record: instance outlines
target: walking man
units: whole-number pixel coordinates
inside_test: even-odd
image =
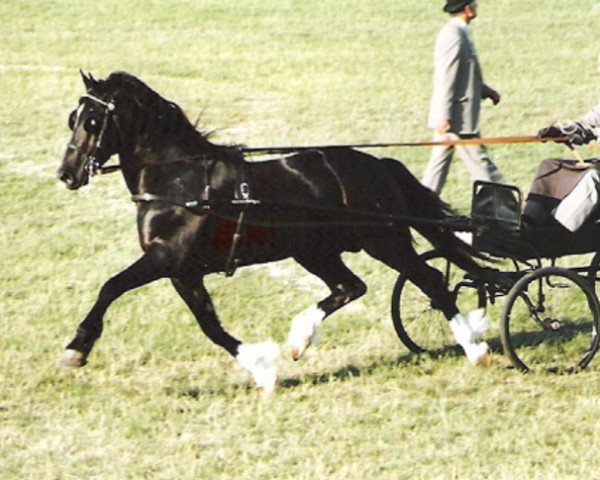
[[[451,15],[451,19],[441,30],[436,41],[434,59],[434,82],[428,121],[428,126],[433,129],[433,141],[440,141],[480,137],[480,104],[482,99],[490,98],[495,106],[500,102],[501,96],[497,91],[484,84],[469,26],[470,22],[477,16],[477,2],[472,0],[447,0],[443,10]],[[455,146],[434,146],[425,172],[422,183],[437,193],[441,191],[446,179],[455,148],[464,162],[473,180],[481,180],[502,182],[502,176],[494,163],[490,159],[485,145]]]

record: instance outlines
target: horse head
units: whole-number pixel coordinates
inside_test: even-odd
[[[87,184],[91,175],[119,150],[119,136],[117,104],[113,95],[106,86],[106,82],[95,80],[91,74],[87,76],[82,72],[80,72],[87,92],[79,99],[79,106],[71,112],[68,118],[68,125],[72,134],[60,167],[57,173],[58,177],[70,190],[75,190]]]
[[[79,107],[71,112],[68,124],[73,132],[57,175],[69,188],[74,190],[88,183],[90,177],[114,154],[119,155],[123,169],[135,170],[141,164],[149,162],[157,163],[178,151],[181,156],[190,156],[189,150],[197,151],[210,149],[210,145],[203,133],[198,131],[176,104],[165,99],[136,77],[125,72],[113,72],[104,80],[97,80],[80,72],[87,92],[80,98]]]

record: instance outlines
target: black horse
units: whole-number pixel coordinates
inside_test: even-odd
[[[417,219],[445,220],[452,211],[395,159],[380,159],[350,148],[337,148],[303,151],[281,159],[259,162],[245,162],[241,147],[215,145],[191,123],[176,104],[166,100],[133,75],[117,71],[102,81],[82,74],[86,92],[68,119],[73,133],[57,176],[72,190],[78,189],[114,155],[118,153],[123,176],[137,206],[138,233],[143,254],[135,263],[103,284],[93,308],[79,326],[62,362],[66,366],[82,366],[103,329],[103,317],[110,304],[125,292],[161,278],[170,278],[177,292],[189,306],[205,335],[228,352],[252,373],[257,384],[269,391],[275,384],[276,345],[269,341],[261,344],[243,343],[223,330],[203,281],[205,275],[216,272],[231,272],[238,266],[274,261],[291,257],[311,273],[324,280],[332,294],[294,318],[288,339],[295,360],[303,354],[322,319],[365,293],[366,286],[341,260],[341,252],[365,250],[368,254],[408,276],[450,320],[460,317],[452,294],[445,288],[441,274],[421,260],[413,248],[409,225],[384,219],[405,215]],[[415,227],[452,261],[469,272],[481,272],[472,250],[447,230],[427,223]],[[468,341],[474,345],[474,336],[467,325]]]

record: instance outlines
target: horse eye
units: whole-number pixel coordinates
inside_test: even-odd
[[[86,131],[91,134],[95,134],[99,133],[100,128],[100,124],[97,118],[93,117],[89,117],[85,122],[84,126]]]
[[[68,126],[71,131],[73,131],[75,126],[75,122],[77,118],[77,111],[75,110],[73,110],[70,114],[68,118]]]

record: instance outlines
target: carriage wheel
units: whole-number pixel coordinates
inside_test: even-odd
[[[394,326],[398,337],[409,350],[415,353],[429,352],[434,353],[440,353],[456,344],[448,325],[448,321],[441,311],[432,307],[431,300],[417,287],[407,279],[406,275],[401,273],[396,281],[391,298],[391,313]],[[486,308],[486,293],[483,286],[477,287],[471,281],[463,281],[464,272],[457,267],[453,265],[436,251],[430,251],[420,255],[428,264],[443,273],[446,286],[457,295],[457,306],[461,312],[467,312],[477,307]]]
[[[600,306],[592,283],[587,279],[568,269],[557,267],[544,267],[529,273],[516,282],[507,295],[502,312],[500,330],[504,350],[515,367],[524,372],[534,369],[555,372],[570,372],[587,366],[598,349],[600,339],[598,335],[600,312]]]
[[[600,280],[598,277],[598,272],[600,269],[600,252],[596,252],[591,261],[588,270],[588,278],[590,282],[594,285]]]

